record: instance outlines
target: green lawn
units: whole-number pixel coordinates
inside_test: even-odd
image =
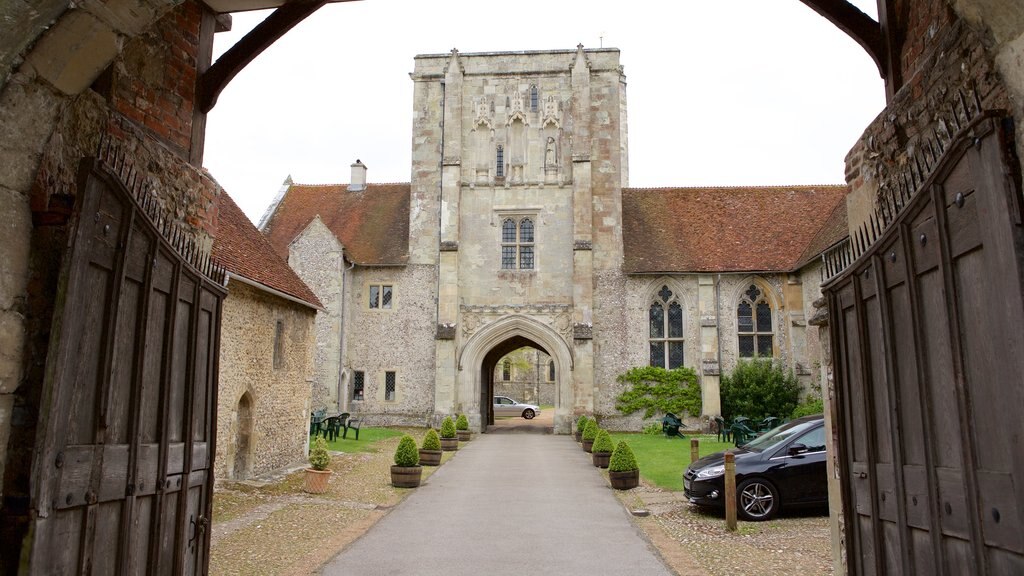
[[[695,437],[700,441],[699,452],[701,457],[734,447],[733,443],[716,441],[715,435],[704,435],[688,436],[684,439],[676,437],[669,438],[662,434],[620,433],[611,433],[612,441],[617,445],[619,441],[625,440],[635,454],[643,478],[662,488],[677,491],[682,490],[682,473],[690,462],[690,440]]]
[[[350,429],[347,439],[343,439],[340,434],[334,442],[328,442],[328,449],[334,451],[340,451],[349,453],[362,452],[376,452],[377,448],[375,442],[383,439],[400,436],[406,432],[398,429],[382,428],[364,427],[360,429],[359,440],[355,440],[355,431]]]

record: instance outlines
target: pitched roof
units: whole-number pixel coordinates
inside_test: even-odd
[[[847,191],[846,186],[821,186],[622,189],[623,217],[624,271],[628,273],[777,271],[794,270],[824,222],[844,199]]]
[[[834,209],[808,244],[795,268],[800,268],[817,258],[826,250],[849,235],[847,215],[847,206],[845,200],[837,203]]]
[[[278,254],[287,259],[289,245],[308,225],[317,214],[343,245],[347,260],[362,265],[401,265],[407,263],[410,195],[410,185],[406,183],[391,184],[368,184],[363,191],[349,191],[347,184],[331,185],[314,185],[292,184],[279,202],[263,228],[263,232]]]
[[[317,308],[321,308],[322,304],[311,290],[278,255],[260,232],[255,227],[226,192],[222,191],[218,199],[219,222],[212,249],[212,256],[223,265],[230,274],[240,276],[256,283],[286,294]]]

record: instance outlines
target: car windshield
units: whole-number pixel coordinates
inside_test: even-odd
[[[742,446],[745,449],[758,452],[770,449],[804,432],[816,422],[812,420],[810,421],[804,421],[788,422],[768,431]]]

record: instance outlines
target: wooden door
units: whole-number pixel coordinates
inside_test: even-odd
[[[40,574],[190,574],[206,572],[212,487],[213,438],[217,388],[217,359],[223,271],[202,258],[175,228],[158,219],[156,206],[138,202],[109,167],[119,163],[85,161],[69,252],[62,270],[41,412],[40,441],[34,462],[36,518],[30,571]]]
[[[965,128],[950,145],[923,186],[896,211],[872,245],[844,273],[826,284],[832,328],[848,559],[850,574],[1024,574],[1024,463],[1020,443],[1024,436],[1024,303],[1022,296],[1024,241],[1020,187],[1012,150],[1013,128],[984,116]]]

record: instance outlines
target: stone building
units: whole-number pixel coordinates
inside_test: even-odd
[[[266,240],[225,192],[218,197],[219,224],[212,255],[227,269],[227,295],[222,308],[215,477],[239,480],[272,471],[303,460],[306,455],[315,344],[314,322],[320,303],[310,290],[272,249]]]
[[[817,332],[805,330],[820,279],[817,256],[845,236],[845,186],[629,189],[625,78],[616,49],[564,51],[427,55],[415,58],[412,183],[367,185],[367,166],[354,163],[350,185],[313,186],[287,182],[260,224],[270,241],[320,297],[329,313],[317,322],[322,360],[316,401],[379,422],[421,424],[451,413],[466,413],[477,430],[488,424],[499,358],[525,345],[538,349],[551,360],[556,431],[567,432],[574,415],[596,412],[609,427],[634,427],[639,423],[614,411],[618,375],[636,365],[689,366],[699,373],[704,393],[704,416],[720,413],[718,377],[741,357],[777,356],[812,389],[820,379]]]

